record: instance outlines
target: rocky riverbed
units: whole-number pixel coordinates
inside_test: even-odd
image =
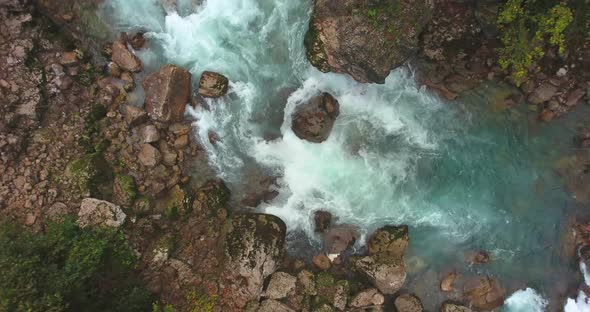
[[[323,192],[320,203],[297,198],[298,192],[288,179],[308,170],[309,181],[297,181],[300,185],[327,182],[314,179],[321,168],[300,166],[290,169],[267,170],[278,162],[295,163],[300,159],[338,161],[334,142],[345,137],[346,157],[388,154],[386,148],[371,150],[371,132],[390,131],[382,143],[424,155],[446,153],[431,148],[416,135],[407,146],[397,140],[420,122],[385,119],[386,128],[370,129],[375,125],[365,122],[370,131],[343,136],[344,124],[356,124],[350,115],[370,114],[355,107],[382,103],[358,103],[367,94],[387,93],[388,89],[364,89],[357,94],[342,93],[363,83],[392,84],[412,81],[407,89],[393,91],[420,100],[419,105],[464,105],[472,95],[511,81],[497,64],[495,39],[498,2],[428,1],[408,2],[315,0],[308,17],[308,3],[290,9],[305,16],[303,26],[291,10],[281,22],[298,30],[290,34],[299,41],[285,48],[277,37],[269,41],[275,49],[304,48],[294,61],[281,60],[282,54],[227,54],[237,68],[240,58],[249,65],[236,72],[219,62],[197,69],[198,61],[167,57],[151,62],[159,50],[185,48],[175,40],[173,46],[154,28],[110,25],[109,10],[121,9],[119,1],[8,1],[0,2],[0,172],[0,220],[15,220],[36,231],[43,231],[47,223],[71,214],[81,227],[103,226],[122,229],[139,258],[138,270],[145,285],[161,302],[181,311],[337,311],[460,312],[512,309],[514,301],[504,302],[513,292],[529,286],[529,281],[511,280],[494,270],[505,261],[496,251],[474,248],[483,241],[452,251],[453,266],[431,265],[413,250],[432,237],[413,217],[405,224],[378,210],[372,227],[354,223],[350,211],[339,211],[330,205],[329,192]],[[574,200],[563,216],[568,227],[556,231],[563,243],[547,249],[561,249],[558,274],[571,274],[544,290],[548,300],[529,307],[560,312],[567,296],[576,295],[580,277],[568,264],[587,260],[588,224],[583,210],[589,199],[587,195],[589,130],[581,126],[572,138],[571,128],[586,121],[585,117],[566,119],[582,113],[590,98],[587,57],[575,62],[547,53],[544,66],[532,73],[520,88],[505,87],[494,94],[493,110],[513,117],[529,111],[527,127],[545,129],[544,122],[565,123],[561,141],[569,141],[567,153],[559,146],[556,165],[546,172],[558,173]],[[164,1],[137,8],[141,14],[162,14],[169,20],[192,21],[188,13],[181,17],[175,12],[201,10],[200,18],[208,22],[207,12],[218,18],[229,18],[208,2]],[[278,83],[272,76],[250,76],[249,71],[282,69],[288,63],[308,62],[325,74],[292,73],[296,78]],[[269,112],[258,115],[230,109],[242,104],[251,113],[255,90],[281,89],[264,103]],[[358,171],[356,176],[366,176],[355,162],[328,172],[340,180],[351,179],[342,170]],[[261,117],[266,128],[240,127]],[[281,216],[294,211],[306,211],[294,221]],[[296,235],[303,233],[304,248],[294,248]],[[248,28],[265,18],[262,13],[253,14]],[[389,180],[370,173],[389,191]],[[256,63],[259,56],[275,56],[269,63]],[[387,109],[370,117],[392,114]],[[257,148],[254,154],[239,143]],[[354,205],[367,200],[358,198],[349,201]],[[251,132],[263,138],[249,141]],[[240,152],[228,155],[221,152],[234,149]],[[233,49],[222,44],[219,52]],[[544,188],[541,177],[535,187]],[[414,75],[401,75],[399,68]],[[322,193],[326,188],[303,194]],[[207,61],[221,58],[207,55]],[[451,197],[459,204],[463,197]]]

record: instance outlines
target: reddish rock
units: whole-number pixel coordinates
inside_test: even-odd
[[[555,115],[555,114],[552,110],[546,109],[544,110],[543,110],[540,116],[540,119],[545,122],[549,122],[554,119]]]
[[[479,276],[466,282],[463,289],[463,295],[466,301],[470,302],[470,305],[477,310],[492,310],[503,305],[506,292],[495,279],[488,276]]]
[[[457,274],[456,272],[452,272],[448,274],[442,279],[440,286],[441,291],[446,292],[450,292],[454,290],[454,288],[453,284],[456,278],[457,278]]]
[[[292,129],[296,136],[300,138],[315,143],[320,143],[324,141],[329,137],[335,121],[339,114],[339,103],[334,97],[327,93],[324,93],[319,96],[313,98],[309,102],[299,106],[293,116]]]
[[[148,120],[148,116],[147,114],[143,109],[136,106],[131,105],[127,104],[122,107],[122,112],[125,120],[129,125],[129,126],[133,127],[143,123]]]
[[[191,85],[191,74],[187,71],[175,65],[165,65],[155,72],[146,77],[142,84],[145,91],[145,109],[150,117],[154,120],[165,122],[172,122],[181,120],[183,118],[186,104],[190,103]]]
[[[156,148],[149,144],[142,144],[141,147],[140,151],[138,155],[139,162],[144,166],[147,167],[155,167],[161,160],[161,155],[160,153]]]
[[[331,228],[324,236],[324,247],[328,254],[339,254],[345,251],[355,243],[359,235],[356,229],[351,226],[344,225]]]
[[[332,217],[331,213],[324,211],[316,211],[314,214],[314,221],[315,227],[314,231],[317,233],[322,233],[328,229],[330,227],[331,223]]]
[[[331,262],[329,258],[323,253],[322,253],[312,257],[312,262],[318,269],[322,270],[326,270],[330,269],[331,265]]]
[[[215,98],[223,96],[227,93],[229,81],[228,78],[218,73],[208,71],[204,71],[202,75],[199,82],[199,87],[198,91],[199,95],[204,97]]]
[[[116,63],[123,69],[127,71],[134,72],[140,72],[142,69],[142,65],[138,57],[128,49],[125,42],[118,40],[113,43],[111,48],[112,50],[112,60]]]
[[[489,254],[485,251],[480,251],[476,252],[473,252],[467,255],[467,262],[470,264],[485,264],[489,262],[490,258]]]

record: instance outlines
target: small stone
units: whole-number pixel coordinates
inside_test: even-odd
[[[549,122],[554,119],[555,115],[556,114],[552,111],[548,109],[544,109],[546,110],[543,110],[540,116],[540,119],[545,122]]]
[[[568,72],[567,69],[562,67],[557,70],[556,75],[558,77],[562,77],[566,76]]]
[[[36,221],[37,217],[32,213],[27,213],[26,217],[25,218],[25,223],[28,227],[29,226],[33,225]]]
[[[208,71],[204,71],[202,75],[199,82],[199,87],[198,92],[200,96],[214,98],[223,96],[227,93],[228,89],[228,78],[218,73]]]
[[[421,312],[423,311],[423,307],[421,302],[419,298],[413,295],[407,294],[402,294],[395,299],[394,304],[398,312]]]
[[[455,272],[451,272],[444,277],[441,282],[440,289],[444,292],[450,292],[454,290],[453,284],[455,280],[457,277],[457,273]]]
[[[122,72],[121,68],[114,62],[109,62],[107,66],[107,69],[110,75],[113,77],[119,78],[121,76]]]
[[[147,113],[141,108],[129,104],[122,107],[122,111],[124,116],[124,118],[128,125],[132,127],[136,126],[147,121],[148,117]]]
[[[353,297],[350,303],[350,307],[357,308],[367,307],[372,306],[380,306],[384,304],[385,300],[384,296],[380,293],[378,289],[374,288],[370,288],[359,293]]]
[[[168,129],[169,131],[178,136],[183,135],[189,134],[191,129],[192,128],[190,124],[186,123],[173,123]]]
[[[174,148],[179,149],[181,149],[187,146],[189,142],[189,136],[187,135],[181,135],[175,140],[173,144]]]
[[[472,310],[466,307],[451,303],[443,303],[443,304],[441,307],[440,312],[472,312]]]
[[[331,265],[331,261],[325,253],[322,253],[312,257],[312,262],[318,269],[322,270],[326,270],[330,269]]]
[[[157,128],[153,125],[146,125],[140,129],[140,135],[143,143],[152,143],[156,142],[160,140],[160,136]]]
[[[64,66],[73,66],[78,64],[78,57],[76,53],[72,51],[72,52],[63,52],[60,60],[60,64]]]
[[[148,167],[155,167],[159,163],[161,159],[161,155],[160,153],[156,148],[149,144],[142,144],[141,149],[138,155],[139,160],[142,165]]]
[[[135,83],[133,75],[129,72],[123,72],[120,77],[120,78],[124,83],[123,88],[127,91],[132,91],[135,87]]]

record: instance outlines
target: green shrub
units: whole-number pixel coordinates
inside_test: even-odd
[[[90,311],[150,311],[153,300],[150,293],[141,287],[135,273],[136,256],[128,245],[122,232],[109,229],[98,229],[94,230],[80,229],[72,220],[68,219],[60,223],[50,223],[44,232],[35,234],[13,223],[0,223],[0,290],[0,311]]]
[[[499,14],[498,21],[500,32],[500,39],[503,47],[499,49],[499,63],[503,69],[509,70],[516,84],[520,85],[537,60],[544,56],[544,50],[550,46],[556,46],[561,54],[566,53],[565,37],[564,32],[573,19],[573,14],[570,8],[560,3],[556,3],[547,10],[542,9],[549,4],[545,2],[538,2],[534,0],[508,0]]]

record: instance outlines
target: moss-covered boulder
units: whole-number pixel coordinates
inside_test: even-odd
[[[135,180],[132,176],[124,175],[116,175],[113,185],[113,202],[118,205],[125,207],[131,207],[138,194]]]
[[[409,241],[408,227],[406,225],[398,226],[389,226],[389,225],[379,229],[373,234],[368,243],[369,254],[381,260],[385,261],[389,258],[395,259],[400,258],[403,256],[408,245]]]
[[[75,188],[79,190],[81,194],[99,198],[108,198],[111,194],[110,183],[112,182],[113,176],[112,170],[107,162],[101,154],[97,153],[94,153],[85,155],[70,162],[67,166],[65,172],[65,176]]]
[[[224,276],[230,283],[228,290],[234,300],[236,306],[241,309],[251,300],[258,300],[262,292],[264,280],[278,268],[283,256],[286,227],[283,221],[276,216],[265,214],[237,214],[228,220],[224,227],[225,240],[224,251],[226,259]]]
[[[401,0],[397,1],[383,0],[314,0],[314,12],[304,41],[307,51],[307,56],[312,65],[324,72],[347,73],[360,82],[370,82],[383,83],[391,70],[401,65],[418,50],[418,37],[430,18],[433,6],[432,1],[426,0]]]
[[[192,208],[195,213],[204,214],[210,217],[216,217],[220,211],[225,208],[230,198],[230,191],[222,180],[212,180],[205,183],[202,187],[197,190]]]
[[[156,211],[160,212],[166,217],[170,219],[175,219],[181,217],[187,217],[191,210],[191,205],[190,205],[192,198],[191,194],[186,190],[178,185],[173,186],[163,197],[157,200],[156,205]]]

